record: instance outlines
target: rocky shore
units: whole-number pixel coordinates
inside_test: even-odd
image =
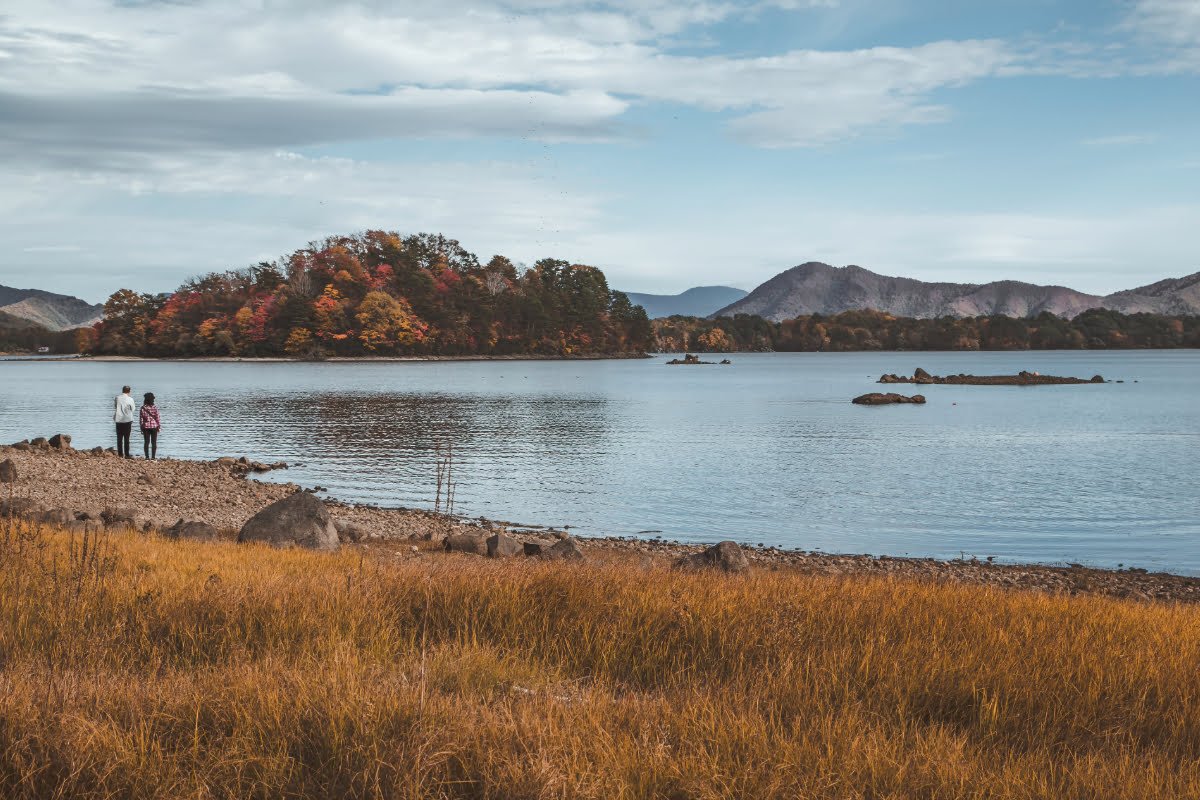
[[[839,576],[876,576],[938,582],[954,582],[1072,594],[1097,594],[1144,600],[1200,602],[1200,579],[1136,569],[1106,570],[1079,566],[1009,565],[974,559],[950,560],[829,554],[724,543],[718,547],[630,537],[572,538],[565,531],[533,528],[481,519],[464,519],[415,509],[388,509],[329,501],[324,504],[344,544],[384,558],[430,558],[448,549],[487,556],[534,555],[550,558],[622,559],[635,566],[672,563],[695,568],[716,567],[733,573],[744,568],[782,569]],[[293,483],[265,483],[247,479],[246,464],[237,459],[214,461],[120,459],[104,450],[79,451],[59,437],[59,448],[49,446],[49,439],[29,448],[0,447],[0,464],[11,462],[0,474],[0,504],[9,511],[36,512],[45,520],[99,530],[114,523],[169,535],[188,535],[177,523],[205,523],[219,538],[234,539],[250,519],[268,506],[304,489]]]

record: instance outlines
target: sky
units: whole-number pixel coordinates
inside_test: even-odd
[[[0,11],[0,284],[62,292],[98,302],[120,287],[161,293],[196,275],[273,260],[324,236],[372,229],[445,233],[485,260],[498,252],[526,265],[548,256],[601,267],[614,288],[663,294],[715,283],[750,289],[782,270],[807,261],[860,265],[884,274],[975,283],[1006,279],[1065,285],[1100,294],[1200,271],[1200,0],[588,0],[415,0],[403,3],[302,0],[3,0]]]

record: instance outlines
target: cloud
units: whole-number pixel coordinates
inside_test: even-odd
[[[910,48],[872,48],[849,51],[795,50],[768,57],[684,56],[671,52],[670,36],[776,5],[788,9],[828,5],[822,2],[678,3],[638,0],[587,3],[582,0],[494,0],[477,4],[416,2],[397,9],[377,3],[162,3],[116,6],[91,0],[70,0],[66,9],[20,0],[0,24],[0,101],[6,110],[0,129],[11,146],[75,166],[87,153],[292,147],[367,139],[426,137],[498,137],[593,141],[628,135],[619,120],[631,105],[666,102],[731,114],[730,131],[744,142],[771,147],[812,146],[884,127],[932,123],[949,117],[947,107],[929,100],[930,93],[994,74],[1015,59],[1000,41],[947,41]]]
[[[1122,146],[1151,144],[1157,141],[1159,137],[1155,134],[1149,133],[1130,133],[1113,135],[1084,139],[1082,145],[1097,147]]]

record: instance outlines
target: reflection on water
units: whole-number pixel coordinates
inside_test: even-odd
[[[734,367],[665,367],[662,361],[303,364],[201,363],[0,363],[0,439],[69,432],[80,446],[111,443],[111,399],[122,383],[157,394],[165,421],[159,453],[198,458],[245,454],[295,465],[266,479],[321,485],[337,498],[385,505],[432,506],[438,446],[454,445],[457,508],[463,513],[533,523],[576,526],[586,533],[630,535],[653,529],[670,538],[710,541],[728,538],[842,552],[860,552],[1138,565],[1200,574],[1200,492],[1194,479],[1200,460],[1200,353],[1173,351],[1121,353],[773,354],[734,356]],[[912,372],[918,365],[936,373],[1010,373],[1020,370],[1126,379],[1124,384],[1053,387],[926,387],[926,407],[860,408],[847,402],[885,372]]]

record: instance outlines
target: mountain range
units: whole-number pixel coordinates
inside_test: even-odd
[[[91,326],[102,318],[103,306],[89,304],[85,301],[74,297],[33,289],[17,289],[0,285],[0,313],[9,318],[15,318],[54,331]]]
[[[1169,315],[1200,314],[1200,272],[1181,278],[1164,280],[1148,285],[1103,296],[1086,294],[1061,286],[1044,286],[1009,280],[980,284],[942,283],[882,275],[858,266],[835,267],[819,262],[809,262],[784,271],[755,288],[750,294],[710,314],[714,317],[751,313],[776,322],[814,313],[831,314],[868,308],[902,317],[925,318],[1000,315],[1023,318],[1046,312],[1070,318],[1092,308],[1106,308],[1128,313],[1144,312]]]
[[[641,305],[651,319],[676,315],[706,317],[714,312],[743,298],[749,293],[745,290],[724,286],[693,287],[677,295],[662,295],[638,293],[626,293],[631,302],[636,305]]]

